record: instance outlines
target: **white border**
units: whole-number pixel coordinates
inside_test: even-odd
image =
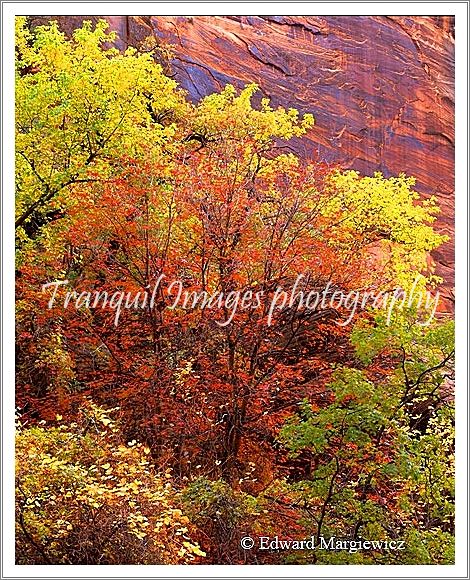
[[[2,42],[3,50],[3,161],[5,170],[2,176],[4,193],[2,222],[3,260],[3,370],[3,454],[4,492],[2,521],[3,527],[4,578],[75,578],[192,577],[196,578],[231,577],[285,578],[290,577],[326,577],[376,578],[387,577],[441,578],[450,577],[467,578],[467,531],[466,527],[467,507],[467,366],[467,255],[466,232],[468,167],[467,135],[468,69],[466,46],[468,32],[466,2],[419,3],[413,2],[380,3],[376,2],[322,3],[287,2],[283,3],[247,2],[184,2],[164,3],[121,2],[103,3],[9,2],[3,4]],[[248,14],[271,14],[274,10],[277,14],[354,15],[456,15],[456,262],[457,384],[456,402],[457,418],[456,468],[457,476],[456,564],[452,566],[359,566],[303,565],[223,566],[219,565],[177,566],[19,566],[14,564],[14,427],[12,419],[14,415],[14,144],[14,15],[57,14],[71,15],[84,14],[91,15],[150,14],[165,15]]]

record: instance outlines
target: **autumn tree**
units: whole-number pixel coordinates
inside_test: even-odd
[[[29,305],[33,300],[43,305],[50,296],[39,295],[40,282],[57,270],[70,283],[59,291],[55,308],[40,315],[54,321],[62,317],[59,333],[79,383],[111,404],[122,404],[132,410],[127,425],[131,437],[144,431],[154,454],[175,453],[181,467],[196,453],[216,463],[227,476],[238,478],[238,459],[244,434],[250,430],[255,441],[272,436],[272,430],[299,399],[308,395],[313,379],[327,370],[332,340],[345,340],[347,330],[336,323],[350,314],[339,308],[298,308],[297,302],[286,308],[272,308],[277,288],[290,290],[298,275],[305,275],[301,291],[324,291],[328,284],[342,292],[373,284],[386,288],[400,278],[402,261],[391,256],[386,262],[387,273],[379,262],[373,268],[369,252],[371,232],[379,233],[385,220],[398,230],[388,242],[397,250],[409,243],[412,222],[417,240],[421,235],[435,244],[439,239],[427,224],[432,215],[413,203],[413,194],[405,180],[407,195],[401,204],[402,227],[387,214],[396,202],[396,187],[403,188],[404,179],[391,182],[379,176],[365,179],[365,187],[382,187],[379,203],[372,212],[366,207],[361,224],[371,215],[367,229],[357,229],[353,250],[344,240],[353,236],[353,228],[334,207],[334,179],[341,180],[336,195],[344,197],[344,175],[325,175],[317,167],[303,166],[295,159],[282,156],[266,161],[267,169],[254,179],[236,166],[233,153],[225,159],[218,150],[194,153],[190,149],[184,164],[173,167],[122,160],[121,176],[78,191],[67,217],[48,227],[49,234],[68,246],[67,253],[57,256],[56,245],[51,252],[42,252],[36,269],[31,263],[21,271],[31,278]],[[117,326],[114,310],[62,307],[65,291],[126,291],[134,296],[148,289],[163,275],[153,307],[133,308],[121,312]],[[188,300],[170,308],[178,292],[168,293],[168,285],[178,279]],[[223,297],[220,307],[201,303],[200,292]],[[424,265],[425,248],[418,250]],[[349,178],[355,184],[359,178],[353,173]],[[243,307],[240,296],[249,297]]]
[[[17,17],[16,22],[16,142],[17,210],[16,223],[19,239],[38,235],[41,225],[62,215],[72,194],[73,186],[78,183],[89,183],[112,174],[116,157],[126,152],[130,155],[137,155],[143,151],[159,153],[175,132],[175,121],[186,113],[187,107],[182,92],[177,89],[176,82],[163,74],[161,66],[155,62],[150,52],[140,54],[131,46],[122,55],[116,48],[102,48],[115,40],[115,33],[106,31],[108,25],[103,19],[93,30],[90,22],[85,22],[67,41],[56,22],[28,31],[26,17]]]
[[[317,539],[335,537],[350,539],[403,540],[404,551],[375,550],[369,553],[327,552],[300,556],[321,563],[453,563],[454,425],[451,387],[453,355],[453,323],[436,323],[427,328],[416,324],[416,311],[397,314],[389,327],[378,317],[373,323],[358,325],[354,338],[359,356],[370,364],[365,369],[341,368],[336,371],[329,387],[330,403],[326,407],[304,401],[280,432],[281,440],[295,457],[301,456],[310,466],[307,477],[296,482],[277,483],[270,493],[286,495],[293,504],[302,505],[305,521],[304,534],[314,534]]]

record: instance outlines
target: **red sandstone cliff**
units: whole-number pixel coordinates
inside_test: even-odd
[[[174,46],[175,56],[172,65],[176,78],[194,101],[230,83],[240,86],[255,80],[275,105],[291,106],[315,115],[316,125],[305,140],[293,143],[293,148],[303,156],[323,159],[368,174],[378,170],[388,175],[404,172],[417,178],[417,189],[427,195],[433,194],[438,197],[442,212],[438,220],[438,228],[452,239],[434,253],[438,274],[444,278],[445,295],[451,296],[454,279],[453,233],[454,229],[454,53],[453,22],[451,17],[364,17],[356,16],[310,17],[266,16],[200,17],[114,16],[106,18],[122,40],[120,45],[137,44],[149,35]],[[84,16],[77,17],[32,17],[33,24],[55,18],[67,32],[79,25]]]

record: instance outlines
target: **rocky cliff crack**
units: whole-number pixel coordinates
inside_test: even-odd
[[[209,73],[210,76],[218,86],[220,91],[223,87],[223,86],[219,79],[216,78],[213,73],[210,67],[204,65],[200,63],[193,60],[191,60],[185,59],[180,56],[179,56],[175,59],[183,63],[199,67]],[[189,74],[188,73],[189,78],[191,78]]]
[[[329,31],[318,28],[311,26],[306,25],[300,22],[294,22],[296,21],[288,22],[279,20],[275,20],[268,16],[260,16],[260,18],[271,24],[276,24],[282,26],[287,26],[291,27],[300,28],[306,31],[315,36],[327,36],[329,33]]]

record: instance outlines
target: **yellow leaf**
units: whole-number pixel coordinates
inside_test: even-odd
[[[198,556],[205,557],[206,555],[207,554],[198,547],[200,546],[194,545],[192,548],[192,552],[196,555]]]

